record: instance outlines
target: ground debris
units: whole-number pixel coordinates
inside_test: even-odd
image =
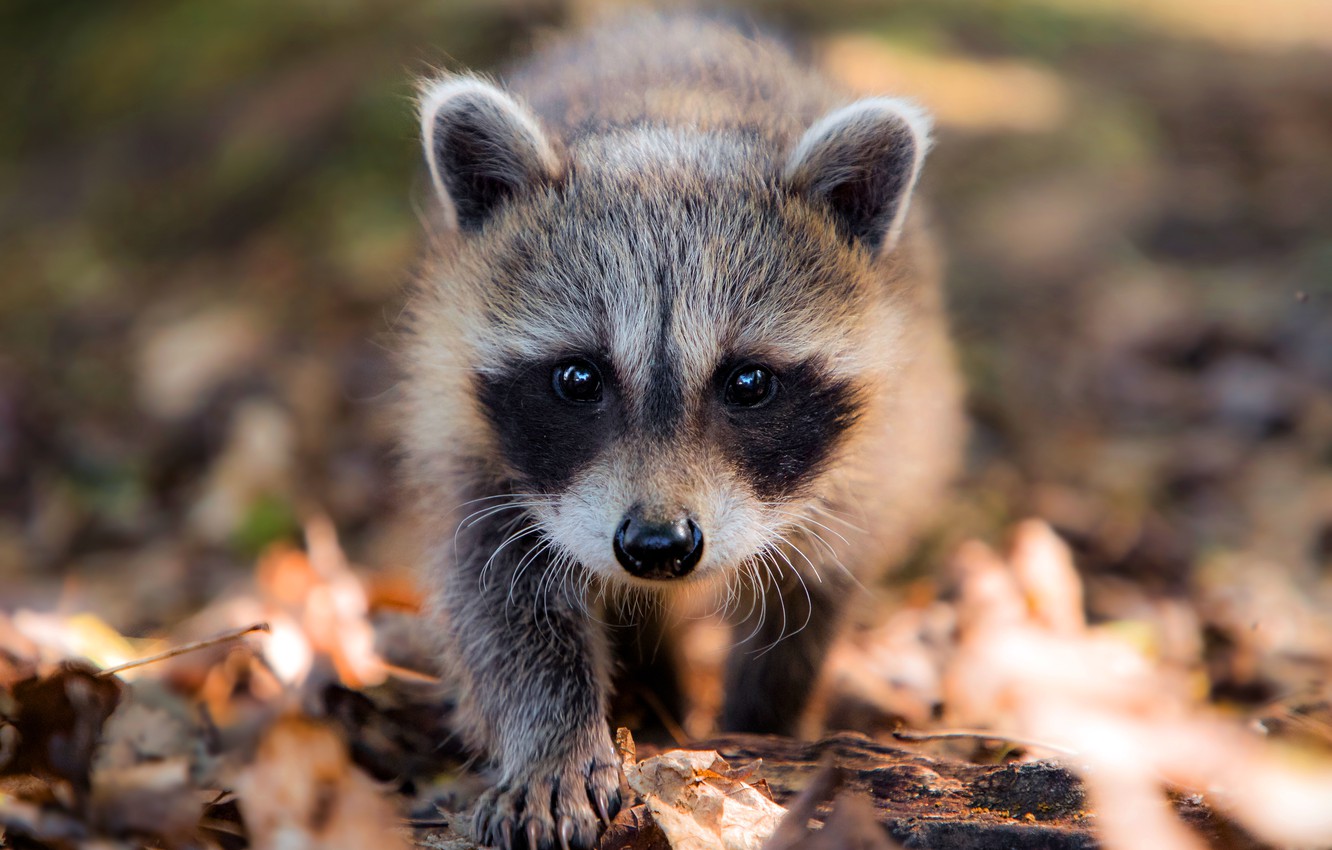
[[[408,806],[391,792],[440,771],[449,754],[432,758],[437,743],[448,736],[437,680],[429,676],[386,679],[369,647],[374,634],[361,585],[343,561],[334,539],[313,529],[311,564],[302,553],[282,549],[263,559],[253,594],[220,601],[185,628],[189,640],[130,641],[89,615],[0,614],[0,656],[6,660],[0,685],[0,845],[50,850],[92,847],[245,848],[406,846],[408,832],[398,810]],[[278,615],[282,630],[239,640],[254,627],[231,629],[197,641],[197,630],[236,620],[255,607]],[[381,785],[364,772],[367,764],[390,785]],[[124,657],[138,649],[147,657],[137,660]]]
[[[1023,522],[1004,557],[978,542],[961,546],[955,559],[956,594],[927,603],[930,615],[893,618],[844,654],[830,685],[847,684],[860,657],[858,700],[886,695],[901,707],[942,700],[941,711],[918,732],[894,732],[918,749],[904,749],[846,732],[812,742],[757,736],[715,738],[685,749],[638,748],[627,728],[617,734],[629,803],[600,840],[602,850],[755,850],[1036,847],[1125,849],[1144,834],[1164,850],[1209,846],[1229,850],[1317,843],[1328,834],[1329,769],[1313,758],[1296,764],[1272,741],[1284,724],[1316,738],[1326,713],[1322,689],[1272,703],[1248,726],[1216,711],[1193,686],[1188,666],[1156,657],[1132,630],[1088,623],[1070,551],[1046,524]],[[261,556],[253,592],[217,602],[190,624],[182,640],[131,641],[95,617],[19,614],[0,618],[6,679],[0,683],[0,826],[25,847],[49,850],[102,845],[221,848],[415,846],[460,849],[474,846],[451,829],[454,812],[466,812],[485,786],[450,726],[450,687],[426,641],[393,639],[392,663],[375,649],[376,621],[397,637],[412,635],[423,623],[398,603],[378,621],[360,577],[347,563],[328,524],[314,525],[309,536],[310,554],[280,546]],[[876,688],[871,678],[904,670],[881,661],[903,646],[913,648],[913,673],[889,688]],[[238,639],[237,622],[273,621],[273,632]],[[121,667],[136,649],[152,663]],[[72,656],[100,658],[103,669]]]
[[[886,835],[907,848],[927,847],[936,850],[1001,847],[1034,848],[1093,848],[1101,846],[1094,830],[1096,818],[1087,805],[1083,782],[1069,770],[1047,761],[1017,765],[981,765],[934,759],[852,734],[840,734],[813,743],[768,736],[729,736],[704,742],[725,757],[738,760],[763,758],[765,776],[776,801],[798,808],[806,788],[825,788],[810,816],[823,823],[823,828],[853,829],[853,834],[863,834],[863,817],[854,812],[867,802]],[[1175,810],[1219,848],[1258,848],[1263,846],[1195,800],[1180,800]],[[840,790],[832,807],[825,802],[835,788],[828,780],[829,765],[836,765]],[[808,844],[812,846],[881,846],[851,843],[835,845]],[[839,817],[836,812],[843,806],[853,807]],[[774,847],[807,846],[786,843]]]
[[[0,742],[0,777],[29,774],[68,789],[73,795],[69,802],[83,801],[91,787],[90,770],[103,725],[116,708],[122,694],[122,684],[115,680],[100,678],[96,669],[77,662],[67,662],[48,675],[33,677],[17,682],[8,693],[0,691]]]
[[[626,781],[641,801],[648,815],[673,850],[759,850],[785,814],[785,809],[773,802],[765,784],[756,784],[760,766],[758,762],[736,770],[714,750],[673,750],[639,761],[634,759],[632,746],[626,747],[627,730],[621,730],[619,737]]]
[[[407,846],[393,805],[379,787],[351,764],[344,742],[327,726],[297,715],[281,718],[265,735],[252,762],[240,771],[233,783],[254,848],[304,847],[319,850],[338,848],[373,847],[388,850]]]
[[[806,786],[791,802],[788,812],[764,846],[764,850],[838,850],[843,847],[858,850],[893,850],[898,847],[879,823],[873,805],[866,794],[842,791],[846,773],[829,758],[825,758],[821,767]],[[811,825],[817,811],[833,794],[837,794],[825,823],[818,830]]]
[[[1185,850],[1198,844],[1242,850],[1280,844],[1279,837],[1317,837],[1324,826],[1318,799],[1327,777],[1282,762],[1258,732],[1210,711],[1180,676],[1119,633],[1087,624],[1069,551],[1043,523],[1023,523],[1006,558],[976,543],[962,547],[957,557],[958,592],[953,600],[932,603],[935,614],[885,626],[891,646],[916,646],[919,676],[906,680],[945,699],[939,721],[964,725],[902,734],[919,752],[844,732],[812,743],[762,736],[718,737],[686,749],[640,751],[626,728],[616,738],[630,797],[598,845],[604,850],[825,850],[839,848],[1127,847],[1123,825],[1137,815],[1156,831],[1160,848]],[[131,642],[90,617],[24,616],[0,620],[11,679],[0,692],[0,825],[28,847],[60,850],[88,844],[223,848],[415,846],[460,850],[475,846],[451,829],[452,812],[465,812],[485,786],[485,778],[469,768],[449,724],[449,689],[422,643],[396,640],[393,664],[379,660],[367,594],[326,524],[310,534],[312,555],[281,547],[262,556],[253,594],[219,602],[191,626],[190,641]],[[193,641],[202,623],[250,621],[259,614],[277,623],[272,633],[227,642]],[[962,742],[1003,741],[997,764],[971,760],[926,755],[932,746]],[[117,675],[68,657],[74,647],[113,664],[137,646],[161,659]],[[1317,727],[1322,695],[1270,705],[1266,716]],[[1198,766],[1208,746],[1228,754],[1200,792]],[[386,621],[394,635],[413,632],[413,618],[397,607]],[[899,668],[866,663],[861,678]],[[1104,726],[1118,743],[1104,747],[1095,733]],[[1060,761],[1030,760],[1043,750]],[[203,647],[185,655],[170,647]]]

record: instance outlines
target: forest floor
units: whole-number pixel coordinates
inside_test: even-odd
[[[0,845],[261,847],[287,833],[329,843],[446,842],[435,833],[481,786],[448,734],[397,508],[387,408],[396,317],[421,235],[414,207],[423,190],[411,112],[412,76],[432,66],[494,68],[522,53],[535,31],[586,13],[576,4],[349,0],[317,14],[302,4],[99,4],[71,16],[61,4],[25,1],[4,12],[0,48],[26,68],[0,88],[12,120],[0,130],[0,626]],[[937,535],[889,582],[833,655],[807,733],[861,766],[842,781],[868,796],[896,841],[912,843],[895,778],[929,769],[947,785],[964,763],[1025,780],[1057,762],[1087,782],[1076,804],[965,806],[955,784],[943,796],[978,822],[1056,829],[1110,846],[1332,846],[1328,780],[1332,752],[1332,25],[1320,0],[1246,6],[1186,0],[942,0],[878,4],[781,0],[754,14],[809,37],[813,57],[855,91],[914,94],[939,116],[939,137],[922,188],[948,258],[949,303],[970,393],[973,436],[967,473]],[[685,742],[711,739],[722,631],[702,627],[689,645],[695,710],[675,721]],[[717,742],[732,772],[699,767],[708,781],[763,786],[747,760],[819,761],[787,742]],[[261,622],[270,628],[112,677],[97,670]],[[774,805],[796,805],[794,774],[766,764]],[[835,733],[864,734],[863,752]],[[753,803],[770,828],[782,815]]]

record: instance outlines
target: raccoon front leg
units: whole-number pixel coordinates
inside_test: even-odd
[[[570,582],[549,574],[553,566],[544,545],[530,533],[503,546],[505,538],[492,528],[479,534],[446,583],[443,600],[463,689],[459,716],[473,741],[486,749],[498,770],[498,783],[479,800],[472,819],[479,841],[508,850],[547,848],[591,848],[599,834],[599,822],[608,822],[620,806],[620,772],[608,731],[606,708],[610,663],[604,632],[570,599]]]
[[[732,649],[727,663],[724,704],[721,723],[722,731],[795,735],[830,646],[838,632],[852,583],[841,573],[831,569],[823,571],[821,579],[803,575],[803,586],[789,570],[781,579],[768,586],[756,601],[754,608],[736,628],[737,643]]]

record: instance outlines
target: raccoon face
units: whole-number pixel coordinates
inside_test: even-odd
[[[657,587],[697,580],[725,580],[748,563],[771,555],[822,497],[877,388],[891,379],[901,318],[891,284],[895,246],[926,145],[927,124],[917,112],[895,101],[869,99],[834,112],[812,125],[792,150],[777,157],[754,136],[639,126],[585,136],[559,152],[527,110],[503,91],[473,78],[447,80],[426,93],[422,117],[427,162],[454,237],[435,308],[455,314],[461,353],[452,362],[469,366],[466,392],[474,401],[480,446],[530,511],[545,546],[604,579]]]

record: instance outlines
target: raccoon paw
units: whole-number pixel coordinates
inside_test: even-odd
[[[477,802],[473,812],[473,829],[475,838],[488,846],[509,850],[591,850],[602,826],[608,824],[621,807],[620,767],[612,761],[594,758],[543,770],[535,770],[520,779],[489,789]]]

